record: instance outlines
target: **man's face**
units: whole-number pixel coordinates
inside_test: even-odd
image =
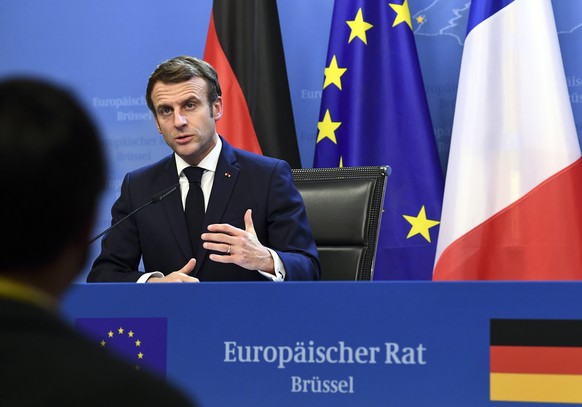
[[[187,81],[175,84],[165,84],[158,81],[154,86],[152,92],[152,99],[156,114],[155,115],[158,129],[171,149],[191,165],[196,165],[210,152],[217,142],[216,121],[222,116],[222,101],[220,97],[209,106],[207,96],[207,85],[203,78],[193,78]]]

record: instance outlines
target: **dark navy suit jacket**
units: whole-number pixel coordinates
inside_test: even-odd
[[[316,247],[307,219],[302,199],[294,186],[289,165],[284,161],[258,155],[234,148],[222,138],[222,148],[206,213],[203,230],[210,224],[227,223],[244,230],[244,212],[250,208],[253,212],[253,222],[259,241],[265,246],[277,251],[287,271],[286,280],[319,280],[320,268]],[[102,240],[102,251],[94,263],[86,281],[92,282],[125,281],[137,281],[142,274],[138,269],[141,257],[146,272],[160,271],[166,275],[181,268],[193,257],[179,188],[160,202],[149,205],[116,227]],[[126,174],[121,189],[121,195],[112,207],[112,223],[116,222],[139,206],[151,200],[154,195],[179,182],[174,156],[170,155],[157,163]],[[195,272],[191,274],[203,281],[258,281],[266,279],[260,273],[242,268],[233,264],[221,264],[208,259],[208,251],[200,246]]]

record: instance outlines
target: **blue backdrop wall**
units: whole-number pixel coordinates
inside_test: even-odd
[[[21,73],[41,76],[71,87],[94,116],[100,126],[109,160],[109,177],[95,228],[96,232],[106,228],[110,221],[109,209],[118,195],[122,178],[126,172],[155,161],[169,153],[145,104],[144,92],[148,76],[159,62],[184,53],[202,58],[213,0],[177,0],[167,3],[152,0],[130,1],[53,0],[49,2],[34,0],[3,0],[0,4],[0,78]],[[304,167],[312,167],[323,77],[334,0],[278,0],[280,18],[301,159]],[[446,171],[458,77],[470,0],[408,0],[436,138],[438,143],[443,171]],[[582,41],[582,3],[578,0],[553,0],[554,9],[570,96],[580,138],[582,134],[582,58],[579,51]]]

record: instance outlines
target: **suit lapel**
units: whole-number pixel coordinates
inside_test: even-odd
[[[223,216],[231,198],[240,170],[237,164],[237,159],[231,146],[222,139],[222,150],[218,161],[212,189],[210,200],[207,206],[207,210],[203,226],[203,230],[207,230],[208,225],[222,222]],[[198,258],[202,260],[197,262],[196,272],[201,268],[207,257],[207,250],[200,246]]]
[[[193,255],[189,237],[182,203],[180,187],[177,190],[165,198],[161,203],[164,209],[165,215],[177,241],[178,245],[186,258],[191,258]],[[160,175],[159,180],[160,191],[179,182],[177,172],[175,158],[171,154],[169,161],[164,165],[164,169]]]

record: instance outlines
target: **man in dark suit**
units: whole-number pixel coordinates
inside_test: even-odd
[[[104,184],[104,163],[97,133],[90,119],[68,93],[44,82],[28,79],[13,79],[0,82],[0,178],[3,192],[0,207],[0,406],[62,406],[192,406],[188,399],[164,381],[120,361],[76,332],[57,316],[57,302],[73,279],[79,274],[87,255],[88,237],[94,216],[97,198]]]
[[[212,66],[196,58],[181,56],[167,61],[158,66],[149,79],[146,94],[147,103],[154,115],[157,127],[174,154],[152,165],[127,174],[122,184],[120,197],[112,208],[113,224],[169,187],[180,185],[158,202],[148,206],[117,226],[103,239],[101,253],[94,263],[86,281],[188,282],[207,281],[319,280],[320,268],[317,252],[301,197],[294,186],[290,169],[286,162],[233,148],[216,131],[216,121],[223,116],[223,106],[217,74]],[[200,189],[203,196],[196,205],[190,203],[191,194]],[[187,173],[199,171],[190,167],[201,168],[202,178],[193,182]],[[193,208],[203,211],[191,222]],[[142,259],[145,272],[137,270]]]

